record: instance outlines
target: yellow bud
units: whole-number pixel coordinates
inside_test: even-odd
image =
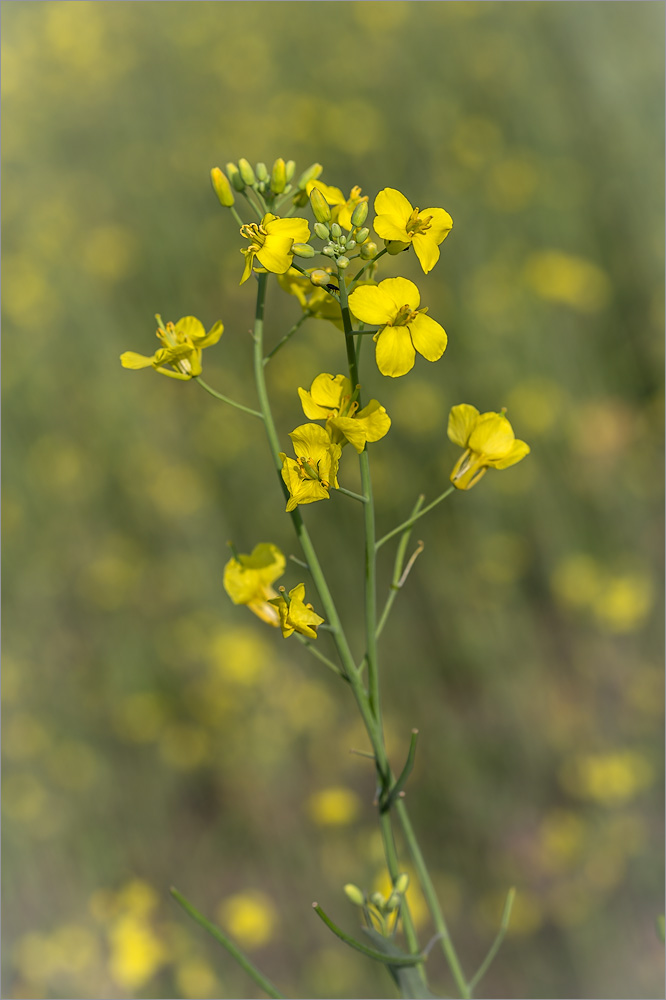
[[[355,905],[362,908],[365,904],[365,896],[360,888],[353,884],[349,883],[344,886],[343,890],[348,899]]]
[[[241,158],[238,162],[239,171],[242,178],[246,185],[252,186],[256,183],[256,179],[254,171],[251,165],[245,158]]]
[[[315,163],[305,170],[300,177],[298,183],[298,187],[303,190],[305,189],[308,182],[317,178],[322,173],[323,167],[320,163]]]
[[[409,875],[406,873],[401,873],[398,877],[395,882],[394,887],[395,892],[401,894],[405,893],[409,885]]]
[[[315,286],[322,287],[328,285],[331,281],[331,274],[323,269],[316,269],[310,273],[310,282]]]
[[[292,243],[291,252],[297,256],[304,258],[312,258],[315,254],[314,248],[308,244],[298,243]]]
[[[289,182],[293,177],[295,170],[295,161],[290,160],[286,163],[285,167],[286,181]]]
[[[360,255],[362,259],[367,260],[371,259],[377,254],[378,250],[377,244],[371,241],[363,243],[360,249]]]
[[[274,163],[271,176],[271,190],[277,194],[281,193],[287,184],[285,163],[282,158],[278,158]]]
[[[396,255],[409,248],[410,244],[395,240],[387,240],[385,243],[385,247],[390,255]]]
[[[366,219],[368,214],[368,204],[366,200],[358,204],[351,215],[351,220],[353,227],[362,226]]]
[[[370,902],[374,905],[379,909],[383,909],[386,902],[384,896],[379,892],[373,892],[370,896]]]
[[[313,188],[310,194],[310,202],[314,216],[319,223],[328,223],[331,219],[331,210],[324,196],[317,188]]]
[[[237,191],[242,192],[244,191],[246,185],[241,176],[237,166],[232,162],[226,163],[226,169],[227,175],[233,186]]]
[[[266,165],[262,162],[258,162],[255,167],[255,171],[257,179],[261,181],[264,181],[268,179],[268,173]]]
[[[369,235],[369,228],[361,228],[353,232],[353,237],[357,244],[361,244],[365,242]]]
[[[392,893],[388,899],[385,908],[389,913],[394,910],[400,905],[400,896],[396,893]]]
[[[228,179],[219,167],[215,167],[211,169],[211,180],[213,188],[222,206],[227,207],[233,206],[235,199]]]

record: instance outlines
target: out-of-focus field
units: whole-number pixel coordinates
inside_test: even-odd
[[[507,887],[519,889],[511,933],[479,993],[489,997],[663,997],[663,952],[654,924],[663,907],[661,532],[663,257],[663,5],[655,3],[7,2],[3,3],[4,604],[4,996],[17,998],[252,997],[260,992],[167,896],[171,883],[227,928],[288,996],[393,996],[389,977],[333,938],[310,911],[313,898],[353,932],[358,915],[341,893],[345,881],[371,887],[383,877],[369,762],[347,751],[365,745],[348,690],[303,650],[228,601],[221,585],[229,538],[245,553],[263,539],[297,552],[260,425],[189,384],[119,367],[122,350],[154,351],[154,313],[225,321],[225,336],[204,354],[204,378],[219,390],[254,405],[250,353],[254,282],[241,287],[238,230],[211,191],[208,170],[231,159],[321,161],[325,182],[374,194],[386,185],[401,188],[414,204],[444,206],[455,220],[438,266],[425,278],[412,255],[389,261],[381,276],[402,272],[418,282],[425,303],[450,334],[445,357],[395,381],[379,376],[367,343],[361,377],[394,417],[391,433],[371,450],[381,532],[402,520],[419,492],[438,496],[460,451],[444,435],[449,406],[465,401],[489,411],[505,405],[517,434],[533,446],[528,460],[448,499],[413,535],[426,543],[380,643],[391,760],[399,767],[413,726],[423,734],[408,800],[464,964],[470,975],[494,936]],[[304,511],[359,653],[362,565],[357,505],[339,496]],[[313,320],[270,365],[269,381],[282,437],[303,419],[295,393],[320,371],[344,371],[342,336],[332,325]],[[272,284],[268,304],[269,345],[297,318],[299,306]],[[452,995],[452,984],[436,948],[428,968],[439,995]],[[412,899],[423,942],[434,933],[418,894]],[[392,554],[385,547],[379,594],[388,586]]]

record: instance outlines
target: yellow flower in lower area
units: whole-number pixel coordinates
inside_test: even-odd
[[[459,489],[468,490],[478,482],[488,468],[504,469],[522,460],[531,450],[525,442],[516,439],[510,423],[503,413],[489,412],[482,414],[474,407],[468,404],[461,404],[452,408],[448,423],[448,438],[466,450],[456,464],[451,474],[451,482]]]
[[[285,567],[285,557],[277,547],[270,543],[259,543],[249,555],[242,554],[231,559],[225,566],[223,584],[233,603],[245,605],[266,623],[278,628],[280,623],[279,614],[269,601],[278,595],[271,585],[283,574]]]
[[[425,274],[433,268],[440,256],[439,246],[451,230],[453,222],[449,213],[440,208],[430,208],[422,210],[413,207],[402,193],[392,188],[384,188],[376,197],[374,207],[377,214],[373,224],[376,232],[389,245],[394,241],[407,247],[411,244]]]
[[[286,507],[287,512],[294,510],[297,505],[309,503],[329,498],[330,487],[338,488],[337,472],[341,451],[340,445],[333,442],[327,430],[316,424],[311,423],[298,426],[290,435],[296,456],[295,460],[280,452],[280,458],[283,462],[282,476],[291,496]]]
[[[180,319],[176,324],[169,322],[163,326],[159,317],[160,326],[155,333],[163,346],[151,357],[132,352],[124,352],[120,357],[122,366],[129,369],[143,369],[151,366],[162,374],[176,379],[187,380],[200,375],[202,370],[201,359],[202,349],[218,342],[224,330],[223,324],[218,320],[207,334],[202,324],[196,317],[189,316]]]
[[[277,608],[279,616],[283,637],[288,638],[295,631],[311,638],[317,638],[316,628],[325,620],[314,612],[312,604],[304,604],[305,590],[305,585],[301,583],[290,591],[287,599],[283,593],[270,602]]]
[[[218,918],[227,931],[245,948],[250,949],[263,946],[273,937],[279,916],[271,899],[263,892],[256,890],[237,894],[223,901],[218,908]]]
[[[392,377],[402,376],[413,368],[416,351],[430,361],[436,361],[441,357],[447,347],[447,336],[441,325],[426,315],[427,308],[419,308],[420,294],[416,285],[408,279],[398,277],[385,279],[377,285],[366,285],[356,288],[349,297],[349,306],[354,315],[361,321],[381,328],[375,336],[377,365],[382,374]]]
[[[310,237],[310,230],[307,220],[298,218],[280,218],[269,213],[265,215],[259,225],[254,223],[243,225],[240,231],[241,235],[250,241],[249,248],[240,250],[245,257],[245,266],[240,285],[249,279],[256,258],[261,266],[268,271],[279,274],[287,272],[291,266],[293,259],[292,247],[294,243],[307,243]]]
[[[353,186],[347,199],[339,188],[327,185],[318,180],[314,180],[305,185],[308,196],[313,188],[317,188],[322,194],[331,208],[331,222],[337,222],[343,229],[352,230],[351,216],[358,204],[368,201],[368,196],[361,196],[361,187]]]
[[[340,375],[332,376],[326,372],[317,376],[313,382],[309,392],[299,387],[298,391],[305,415],[310,419],[325,419],[327,429],[333,442],[344,446],[347,442],[351,443],[358,453],[362,452],[367,442],[374,442],[381,439],[388,431],[392,422],[384,407],[373,399],[362,410],[358,410],[358,404],[353,396],[350,378]]]

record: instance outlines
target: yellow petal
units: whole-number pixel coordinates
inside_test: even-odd
[[[377,235],[386,241],[394,241],[401,242],[408,245],[411,240],[411,234],[407,233],[404,223],[395,222],[392,216],[384,215],[376,216],[372,225]]]
[[[202,323],[196,318],[192,316],[188,316],[180,319],[175,325],[175,330],[182,336],[188,338],[193,341],[203,339],[206,334]]]
[[[124,368],[133,369],[140,369],[151,366],[154,360],[154,356],[149,357],[133,352],[129,351],[123,353],[120,357],[121,363]]]
[[[301,583],[292,588],[289,592],[289,596],[291,600],[303,602],[305,595],[305,583]]]
[[[408,326],[414,346],[419,354],[431,362],[437,361],[445,351],[447,344],[447,335],[441,325],[424,313],[420,313]]]
[[[515,439],[508,453],[503,457],[499,459],[491,460],[489,464],[496,469],[504,469],[520,461],[530,453],[530,447],[523,441]]]
[[[224,331],[224,326],[221,321],[217,321],[211,329],[198,344],[198,347],[203,348],[213,345],[218,342]]]
[[[305,416],[310,420],[327,419],[330,414],[330,410],[324,407],[318,405],[314,402],[310,393],[299,387],[298,392]]]
[[[310,235],[309,225],[307,220],[299,218],[273,218],[271,222],[266,223],[264,227],[268,234],[283,237],[289,237],[295,242],[308,242]]]
[[[283,289],[288,293],[296,296],[302,308],[306,309],[308,305],[306,292],[311,291],[313,287],[310,283],[309,279],[300,274],[292,267],[286,273],[278,275],[278,282]]]
[[[252,272],[252,266],[254,258],[254,254],[252,251],[244,250],[239,251],[244,254],[245,259],[244,270],[239,284],[241,285],[248,280]]]
[[[365,285],[355,289],[349,297],[349,306],[354,315],[362,322],[378,326],[382,326],[390,322],[394,318],[396,311],[394,300],[381,291],[380,286]]]
[[[329,409],[339,409],[341,405],[343,396],[351,394],[351,384],[348,378],[341,374],[334,376],[324,373],[317,376],[313,382],[311,388],[312,399],[321,407],[325,407]]]
[[[373,399],[361,410],[354,417],[355,422],[362,425],[366,440],[371,443],[379,440],[385,436],[391,425],[391,420],[385,408],[378,401]]]
[[[389,297],[394,304],[396,313],[405,305],[409,306],[410,310],[416,310],[420,303],[420,294],[417,286],[411,281],[402,277],[386,278],[377,286],[381,292]]]
[[[395,224],[402,227],[403,231],[406,224],[413,210],[412,206],[403,194],[396,189],[387,187],[378,193],[374,205],[376,214],[389,216],[391,221]]]
[[[318,180],[314,180],[306,183],[306,192],[309,196],[313,188],[317,188],[322,194],[329,205],[342,205],[346,202],[344,196],[341,190],[333,186],[329,186]]]
[[[376,347],[376,360],[378,368],[383,375],[394,377],[402,376],[411,370],[414,364],[415,356],[415,350],[410,336],[406,327],[387,327],[378,336]]]
[[[413,241],[414,250],[423,270],[426,274],[433,268],[439,259],[440,253],[436,240],[427,233],[422,234],[414,234]]]
[[[328,432],[318,424],[308,423],[299,426],[289,434],[293,444],[296,455],[307,460],[311,459],[314,464],[323,458],[331,444]]]
[[[367,438],[363,427],[357,419],[349,417],[335,417],[330,419],[327,425],[331,431],[337,431],[341,435],[343,439],[349,442],[359,454],[363,451]]]
[[[480,416],[469,438],[469,447],[475,452],[484,456],[488,459],[499,459],[504,457],[510,452],[515,439],[513,430],[507,418],[501,414],[489,412]]]
[[[278,547],[271,543],[258,543],[250,555],[240,555],[239,560],[245,569],[258,573],[264,585],[270,585],[283,574],[286,563],[285,557]]]
[[[269,272],[280,274],[289,270],[293,257],[290,251],[294,241],[292,237],[275,234],[267,237],[264,246],[256,254],[258,260]]]
[[[430,227],[426,234],[432,237],[438,245],[443,241],[451,230],[454,222],[448,212],[440,208],[428,208],[419,212],[419,218],[423,218],[430,217]]]
[[[478,410],[473,406],[469,404],[460,404],[452,407],[449,416],[447,433],[450,440],[454,443],[464,448],[467,448],[469,438],[476,423],[480,415]]]

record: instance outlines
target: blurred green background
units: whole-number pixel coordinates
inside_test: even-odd
[[[265,539],[297,552],[260,425],[187,384],[119,367],[120,352],[155,350],[153,313],[225,321],[225,336],[204,355],[204,378],[219,390],[254,405],[249,352],[254,283],[242,287],[238,231],[209,188],[209,169],[240,158],[324,163],[324,182],[369,193],[396,186],[417,206],[445,206],[455,221],[437,268],[424,278],[412,254],[390,260],[379,276],[404,272],[450,335],[446,356],[395,381],[379,376],[368,344],[361,377],[394,417],[390,435],[371,449],[381,532],[402,520],[421,489],[431,498],[442,492],[459,451],[444,436],[449,406],[465,401],[485,410],[506,406],[517,435],[533,446],[528,460],[450,498],[414,532],[427,543],[381,641],[390,756],[399,767],[413,725],[423,734],[408,799],[466,970],[471,974],[494,936],[507,887],[519,889],[512,931],[479,993],[488,997],[660,997],[664,955],[653,925],[663,906],[661,534],[663,258],[663,5],[655,3],[289,2],[9,2],[3,4],[4,433],[5,643],[4,671],[4,997],[253,997],[255,986],[168,898],[171,883],[227,928],[289,996],[393,996],[389,978],[331,937],[309,910],[314,898],[351,931],[358,917],[340,890],[348,880],[369,888],[383,879],[368,763],[347,750],[365,745],[348,691],[301,649],[229,602],[221,586],[230,538],[243,553]],[[338,496],[304,512],[359,652],[360,528],[356,504]],[[335,327],[315,320],[270,364],[269,381],[282,436],[303,420],[295,391],[321,371],[344,371],[344,349]],[[272,284],[268,306],[268,343],[274,343],[299,315],[298,303]],[[448,974],[436,949],[429,965],[438,995],[453,995]],[[417,895],[413,901],[423,941],[433,931]],[[379,594],[388,584],[393,551],[385,547]],[[354,489],[355,462],[345,454],[345,483]],[[303,575],[294,565],[283,582],[293,587]]]

